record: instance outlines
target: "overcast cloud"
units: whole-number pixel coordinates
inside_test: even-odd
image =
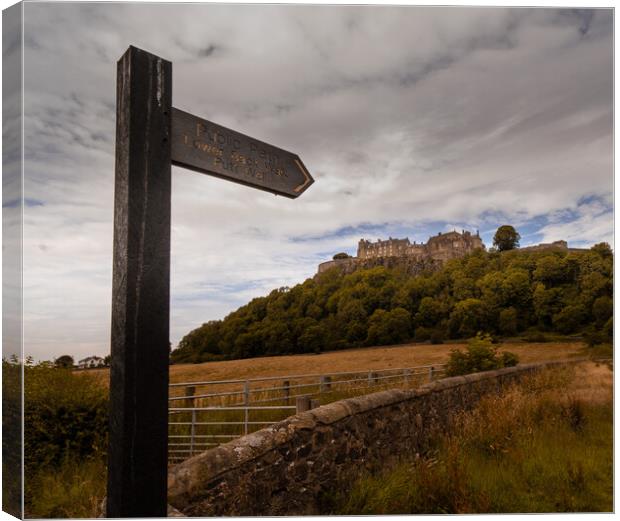
[[[404,237],[419,241],[448,228],[479,230],[488,246],[497,225],[513,223],[522,234],[522,245],[564,239],[576,247],[612,240],[612,117],[612,11],[410,7],[314,7],[310,6],[29,3],[25,4],[25,150],[26,160],[24,244],[25,352],[45,360],[67,353],[79,358],[109,353],[116,61],[131,44],[173,61],[175,106],[299,154],[317,182],[296,201],[173,167],[172,294],[171,340],[175,346],[184,334],[207,320],[221,318],[251,298],[313,276],[317,264],[342,250],[354,254],[359,238]]]

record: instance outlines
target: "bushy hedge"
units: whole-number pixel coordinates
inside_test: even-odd
[[[73,373],[70,369],[49,367],[45,363],[25,368],[25,437],[26,468],[59,463],[66,454],[84,457],[105,451],[108,426],[108,392],[100,385],[87,375]]]
[[[21,365],[15,361],[3,360],[2,367],[2,439],[3,457],[2,466],[4,479],[2,481],[3,503],[4,510],[16,517],[21,517],[21,441],[22,437],[21,426]]]
[[[27,505],[38,492],[32,489],[32,485],[38,482],[39,473],[59,468],[68,461],[81,462],[88,460],[105,458],[107,443],[108,421],[108,391],[89,375],[75,373],[70,370],[44,363],[35,365],[26,365],[24,371],[25,393],[24,416],[24,439],[26,494]]]

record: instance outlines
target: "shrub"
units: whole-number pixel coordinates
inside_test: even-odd
[[[2,466],[3,478],[2,482],[3,510],[16,517],[21,516],[21,489],[22,483],[21,478],[21,441],[22,437],[21,426],[22,413],[21,406],[21,366],[14,355],[11,361],[3,359],[2,364],[2,446],[3,453]]]
[[[515,366],[517,365],[519,360],[517,355],[511,352],[506,351],[501,354],[501,366],[506,367],[510,367]]]
[[[497,352],[498,348],[493,345],[490,336],[486,334],[478,333],[475,338],[470,340],[465,352],[458,350],[451,350],[450,357],[446,369],[447,376],[453,376],[496,369],[503,367],[516,365],[518,362],[518,356],[510,352],[505,352],[500,355]]]
[[[106,451],[108,424],[108,392],[96,380],[86,374],[75,374],[69,369],[54,367],[43,363],[36,365],[26,365],[24,369],[25,396],[24,411],[24,442],[26,489],[26,508],[32,508],[32,501],[36,501],[44,491],[37,484],[48,488],[38,477],[60,472],[68,460],[84,462],[90,459],[99,460],[103,459]],[[39,514],[44,517],[50,517],[52,512]]]

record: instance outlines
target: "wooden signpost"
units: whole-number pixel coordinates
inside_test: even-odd
[[[167,456],[170,280],[171,170],[173,164],[291,198],[299,197],[314,181],[298,156],[172,107],[172,64],[161,58],[131,46],[118,62],[113,272],[107,508],[106,517],[167,517]]]

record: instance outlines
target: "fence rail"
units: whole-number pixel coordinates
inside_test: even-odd
[[[170,383],[169,412],[169,462],[177,462],[198,453],[277,422],[297,412],[301,412],[335,400],[390,388],[413,388],[442,376],[445,371],[445,364],[375,370],[305,374],[255,378],[243,380],[228,380]]]

